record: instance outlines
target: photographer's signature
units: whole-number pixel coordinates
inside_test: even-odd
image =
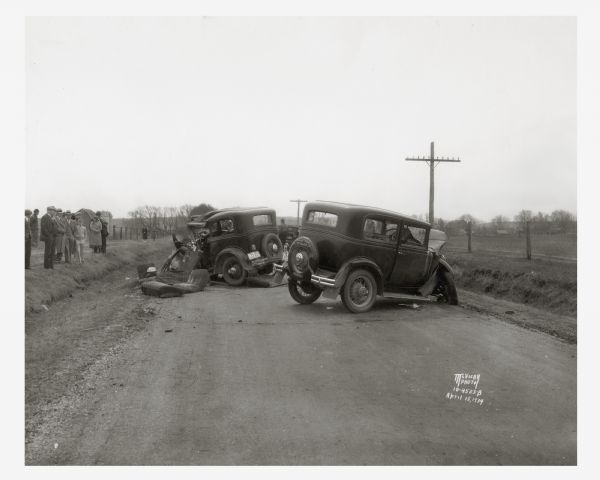
[[[483,405],[484,400],[482,397],[482,390],[478,388],[480,380],[480,374],[456,373],[454,375],[454,384],[452,390],[446,393],[445,397],[450,400],[456,400],[477,405]]]

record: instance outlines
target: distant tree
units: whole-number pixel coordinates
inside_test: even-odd
[[[540,211],[532,218],[532,226],[533,232],[539,234],[544,233],[548,233],[551,224],[550,221],[550,215],[544,213]]]
[[[563,233],[571,232],[576,226],[576,217],[571,213],[567,211],[563,210],[554,210],[550,215],[550,220],[555,228],[557,230]]]
[[[514,217],[514,221],[518,224],[518,231],[519,233],[525,231],[526,226],[527,222],[531,221],[533,217],[532,211],[530,210],[522,210]]]
[[[492,219],[492,223],[496,230],[502,230],[506,228],[506,224],[509,222],[508,218],[502,215],[497,215]]]
[[[209,204],[203,203],[199,204],[199,205],[192,208],[189,213],[190,216],[195,215],[200,215],[216,209],[216,208]]]

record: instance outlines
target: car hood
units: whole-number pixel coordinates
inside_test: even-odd
[[[429,236],[429,248],[438,253],[439,253],[441,249],[447,241],[447,236],[442,230],[431,229]]]

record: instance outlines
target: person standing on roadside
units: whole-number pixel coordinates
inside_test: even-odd
[[[89,237],[89,244],[95,254],[100,251],[101,243],[101,237],[102,223],[100,220],[100,212],[97,212],[95,217],[90,221],[89,230],[90,228]]]
[[[39,210],[34,208],[33,214],[30,219],[30,227],[32,235],[32,246],[37,248],[39,241],[39,216],[38,218]]]
[[[75,244],[74,255],[78,259],[80,264],[84,263],[84,248],[88,237],[87,230],[85,226],[82,222],[81,217],[78,217],[74,223],[75,224],[74,235]]]
[[[44,268],[49,269],[53,269],[54,258],[55,254],[55,243],[57,232],[57,225],[54,219],[56,212],[56,208],[50,205],[47,209],[47,213],[43,215],[40,221],[40,240],[44,242]]]
[[[65,227],[65,233],[63,239],[63,245],[62,250],[64,254],[65,258],[65,263],[71,263],[72,243],[74,242],[71,217],[72,217],[70,210],[67,210],[64,215],[63,219]]]
[[[32,235],[30,223],[30,218],[32,214],[31,210],[27,209],[25,211],[25,269],[30,269],[31,246],[32,244]]]
[[[58,208],[54,217],[54,221],[56,222],[57,232],[55,240],[55,245],[56,257],[55,261],[58,263],[61,261],[63,253],[63,246],[65,231],[65,223],[63,217],[62,209]]]
[[[75,234],[77,227],[77,216],[74,214],[72,214],[70,220],[70,226],[71,232],[70,243],[69,247],[70,247],[71,256],[74,256],[75,254],[76,245]]]
[[[101,231],[101,252],[105,254],[106,254],[106,250],[107,238],[109,235],[108,228],[108,224],[105,220],[100,217],[101,223],[102,224]]]

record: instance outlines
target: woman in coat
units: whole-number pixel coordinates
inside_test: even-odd
[[[101,237],[102,223],[97,212],[96,216],[91,221],[89,227],[89,245],[93,250],[94,253],[98,253],[101,247],[102,241]]]

